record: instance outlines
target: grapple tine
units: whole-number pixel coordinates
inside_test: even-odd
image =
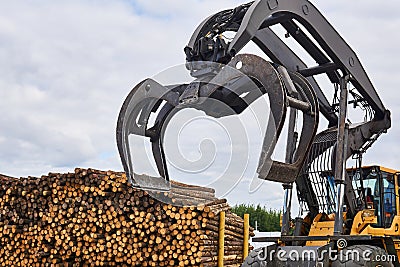
[[[175,93],[171,90],[163,86],[151,79],[147,79],[136,86],[128,95],[120,111],[117,124],[116,137],[118,149],[123,167],[130,181],[133,185],[148,189],[152,188],[157,189],[168,189],[168,186],[164,185],[164,177],[154,178],[156,177],[149,177],[145,179],[141,176],[136,175],[134,172],[128,135],[133,134],[157,139],[153,132],[147,130],[147,126],[151,113],[158,104],[160,100],[165,100],[168,104],[172,106],[177,104],[179,95]]]

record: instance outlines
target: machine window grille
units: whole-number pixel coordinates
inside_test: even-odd
[[[334,157],[337,131],[331,131],[333,132],[322,133],[317,136],[312,146],[307,160],[304,165],[301,173],[297,181],[298,195],[303,213],[312,210],[316,212],[322,212],[330,214],[335,212],[336,197],[334,178],[334,173],[332,163]]]

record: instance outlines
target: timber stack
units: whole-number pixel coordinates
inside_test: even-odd
[[[242,262],[243,244],[243,220],[230,211],[230,207],[225,199],[216,199],[214,189],[172,182],[172,189],[168,192],[150,192],[131,187],[124,173],[89,169],[76,169],[74,173],[51,173],[39,178],[31,177],[19,179],[0,175],[0,266],[201,266],[208,267],[217,265],[219,212],[226,211],[224,266],[237,266]],[[249,236],[253,235],[252,228]]]

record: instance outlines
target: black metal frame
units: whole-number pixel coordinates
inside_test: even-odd
[[[340,74],[337,70],[350,75],[352,83],[373,109],[377,118],[382,119],[387,112],[356,54],[313,4],[306,0],[259,0],[230,10],[226,10],[209,17],[201,23],[192,36],[185,50],[189,62],[193,60],[212,60],[212,58],[203,58],[197,46],[203,38],[211,38],[226,31],[236,31],[237,33],[224,52],[223,55],[234,56],[250,41],[254,41],[272,60],[285,66],[290,70],[299,72],[306,76],[312,76],[317,74],[326,73],[332,83],[339,83]],[[309,54],[319,64],[314,67],[308,67],[268,28],[280,23],[288,32]],[[324,94],[317,85],[314,89],[317,94],[323,115],[334,125],[337,121],[337,117],[333,113],[332,107],[328,104]],[[317,45],[298,27],[296,21],[302,24],[309,32],[323,50],[321,51]]]
[[[206,60],[213,60],[219,62],[224,62],[235,56],[246,44],[252,41],[272,60],[276,63],[285,66],[288,70],[299,73],[306,77],[316,94],[321,112],[328,121],[331,128],[325,133],[329,136],[333,130],[337,133],[337,140],[342,140],[340,144],[334,144],[337,150],[334,156],[340,160],[333,162],[333,167],[341,170],[336,172],[335,179],[338,184],[350,185],[343,171],[346,159],[355,154],[365,152],[379,136],[391,126],[390,112],[385,108],[356,54],[320,12],[308,0],[258,0],[230,10],[226,10],[211,16],[202,22],[195,31],[185,49],[188,62],[187,66],[192,72],[196,72],[196,65],[191,65],[191,61]],[[337,131],[337,128],[344,128],[344,115],[340,123],[337,114],[337,106],[341,105],[340,110],[346,113],[347,107],[347,99],[339,99],[339,103],[334,102],[330,104],[322,90],[317,83],[313,76],[325,73],[333,85],[338,89],[341,80],[346,79],[342,84],[346,86],[345,91],[347,91],[347,83],[351,82],[362,98],[353,100],[353,104],[362,101],[365,108],[374,110],[374,118],[369,121],[355,125],[350,125],[346,131],[346,140],[344,140],[345,130]],[[289,33],[286,35],[293,37],[316,62],[316,66],[307,66],[269,27],[279,24]],[[309,208],[319,207],[315,195],[304,195],[305,190],[311,192],[308,178],[304,175],[296,181],[302,195],[301,199],[305,200]],[[356,212],[352,199],[355,195],[348,186],[344,195],[350,215]],[[225,31],[232,31],[236,32],[232,41],[226,45],[223,41],[216,42]],[[299,23],[306,29],[313,39],[299,27]],[[311,162],[321,154],[315,154],[307,161]],[[335,156],[344,153],[344,161]],[[205,44],[212,48],[212,53],[207,51]],[[318,135],[324,140],[324,132]],[[308,167],[304,166],[305,172]]]

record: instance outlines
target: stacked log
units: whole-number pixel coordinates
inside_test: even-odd
[[[172,189],[168,192],[146,191],[132,187],[128,182],[125,173],[87,169],[76,169],[74,173],[59,174],[54,172],[39,178],[31,177],[18,179],[0,175],[0,266],[201,266],[208,267],[217,265],[219,212],[226,211],[225,249],[224,264],[237,266],[242,262],[243,240],[243,220],[231,212],[225,199],[216,199],[214,189],[172,182]]]

